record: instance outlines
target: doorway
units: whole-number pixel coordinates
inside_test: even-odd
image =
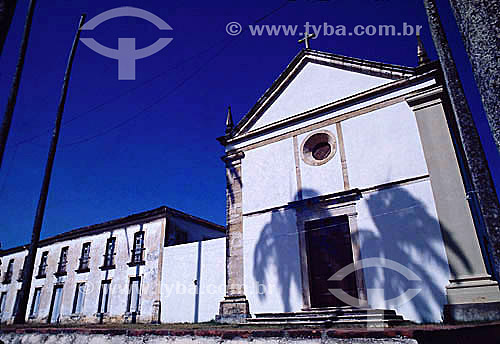
[[[307,259],[309,274],[311,308],[330,307],[336,307],[347,306],[344,302],[335,297],[328,289],[341,289],[353,297],[358,298],[357,286],[355,273],[348,274],[342,281],[328,281],[329,278],[339,270],[353,263],[353,254],[351,242],[351,237],[349,225],[349,220],[347,215],[341,215],[322,219],[305,222]]]

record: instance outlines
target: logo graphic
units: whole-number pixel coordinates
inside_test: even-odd
[[[135,70],[136,60],[150,56],[158,52],[168,45],[174,38],[159,38],[156,42],[149,46],[141,49],[136,49],[135,38],[118,38],[118,49],[112,49],[102,45],[92,38],[79,38],[85,45],[99,54],[109,58],[118,60],[118,80],[135,80]],[[134,17],[141,18],[150,22],[156,26],[159,30],[173,30],[171,26],[154,14],[145,10],[133,7],[119,7],[107,11],[100,14],[93,18],[81,27],[81,30],[93,30],[102,23],[110,19],[121,17]]]
[[[237,22],[231,22],[226,25],[226,31],[229,35],[234,36],[235,36],[239,35],[242,31],[243,30],[241,24],[240,24]]]
[[[377,267],[386,268],[398,272],[410,281],[421,281],[421,279],[411,270],[397,262],[389,259],[381,258],[368,258],[358,261],[356,264],[352,263],[346,266],[338,271],[327,280],[332,281],[341,281],[348,275],[351,273],[364,268]],[[401,305],[408,302],[419,294],[422,289],[418,288],[410,288],[402,294],[398,296],[384,301],[395,305]],[[362,303],[363,301],[350,295],[341,289],[329,289],[330,293],[345,303],[355,307]],[[369,288],[366,290],[381,290],[383,288]]]

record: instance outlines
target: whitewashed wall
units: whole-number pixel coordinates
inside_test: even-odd
[[[335,136],[337,143],[337,151],[332,159],[320,166],[312,166],[307,164],[303,161],[301,152],[300,151],[301,145],[308,136],[317,131],[308,132],[298,136],[299,162],[302,184],[302,195],[304,199],[337,192],[340,192],[344,190],[343,176],[340,155],[338,139],[338,134],[336,129],[336,125],[330,125],[317,130],[319,131],[326,130]]]
[[[296,231],[296,219],[295,210],[264,212],[257,215],[245,216],[243,220],[244,272],[245,293],[249,301],[251,313],[299,311],[302,307],[301,283],[298,238]]]
[[[201,322],[213,320],[219,311],[219,304],[225,297],[226,238],[219,238],[210,240],[179,245],[164,248],[161,293],[161,302],[162,306],[161,319],[162,323],[185,322]]]
[[[242,161],[242,207],[244,213],[280,206],[296,199],[297,187],[295,175],[293,145],[292,139],[287,139],[246,152],[245,157]]]
[[[0,293],[7,292],[6,298],[4,302],[4,306],[0,315],[0,323],[13,321],[13,311],[17,292],[21,287],[22,283],[18,281],[19,271],[23,268],[24,259],[27,254],[27,251],[22,251],[7,255],[2,257],[1,261],[2,263],[0,267],[1,271],[0,280]],[[3,284],[4,278],[8,267],[10,259],[14,259],[13,272],[10,284]]]
[[[358,214],[357,224],[360,235],[362,258],[382,257],[400,263],[417,275],[421,282],[409,281],[399,273],[386,268],[370,268],[363,269],[370,307],[374,308],[395,309],[408,320],[420,322],[441,322],[442,308],[446,302],[445,287],[449,283],[450,273],[440,227],[429,180],[417,183],[365,194],[357,206]],[[391,299],[400,295],[410,288],[415,289],[422,289],[416,297],[409,301],[401,304]]]
[[[427,174],[427,166],[425,161],[414,114],[405,102],[402,102],[370,113],[341,122],[345,145],[348,174],[351,188],[361,188],[370,187],[390,182]]]

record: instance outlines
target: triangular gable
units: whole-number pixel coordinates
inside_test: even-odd
[[[415,75],[415,68],[405,67],[369,61],[310,50],[302,50],[294,59],[286,69],[233,130],[230,137],[236,137],[242,134],[264,127],[276,122],[286,120],[306,111],[362,92],[391,82],[391,81]]]

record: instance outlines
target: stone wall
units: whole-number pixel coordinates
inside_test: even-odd
[[[48,334],[33,333],[29,334],[8,334],[0,335],[0,344],[7,343],[17,344],[48,343],[101,344],[156,344],[168,342],[183,344],[202,343],[206,344],[235,343],[247,343],[251,342],[255,344],[264,343],[300,343],[306,344],[311,343],[354,344],[417,344],[417,340],[406,338],[331,338],[326,336],[323,338],[298,338],[288,337],[244,338],[238,337],[221,339],[220,337],[198,337],[188,336],[168,337],[168,339],[163,336],[146,334],[144,335],[133,335],[85,334],[70,333],[64,334]]]

